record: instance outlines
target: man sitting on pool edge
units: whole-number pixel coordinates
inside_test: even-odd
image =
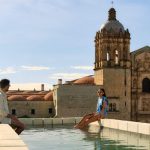
[[[2,79],[0,82],[0,123],[6,124],[10,124],[11,127],[15,129],[15,132],[19,135],[24,129],[25,128],[23,123],[19,121],[17,117],[9,113],[7,98],[6,93],[8,90],[10,86],[10,81],[7,79]]]

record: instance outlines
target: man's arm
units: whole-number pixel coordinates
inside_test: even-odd
[[[0,117],[4,118],[5,116],[6,118],[9,113],[7,100],[4,100],[5,97],[1,94],[0,95]]]
[[[5,110],[3,100],[4,96],[3,98],[2,94],[0,94],[0,115],[2,118],[7,116],[7,112]]]

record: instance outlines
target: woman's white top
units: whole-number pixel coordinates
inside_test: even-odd
[[[102,104],[102,97],[100,98],[99,96],[97,103],[97,109],[96,109],[98,114],[99,112],[100,114],[101,108],[100,107]]]

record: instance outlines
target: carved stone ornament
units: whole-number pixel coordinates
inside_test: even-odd
[[[137,82],[137,80],[135,79],[133,79],[133,88],[136,88]]]
[[[147,62],[150,62],[150,53],[146,52],[144,58],[145,56],[144,60]]]
[[[148,99],[144,98],[142,100],[142,105],[143,111],[150,111],[150,106],[149,99],[147,98]]]
[[[145,71],[146,71],[150,70],[150,63],[148,62],[144,62],[144,67]]]

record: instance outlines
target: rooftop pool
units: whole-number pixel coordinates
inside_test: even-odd
[[[131,133],[112,129],[105,128],[101,129],[99,133],[90,133],[86,130],[84,130],[74,129],[73,126],[56,126],[52,127],[31,127],[27,129],[20,135],[23,140],[27,145],[29,149],[30,150],[82,150],[132,150],[136,150],[134,149],[143,150],[150,150],[150,137],[144,135]]]

